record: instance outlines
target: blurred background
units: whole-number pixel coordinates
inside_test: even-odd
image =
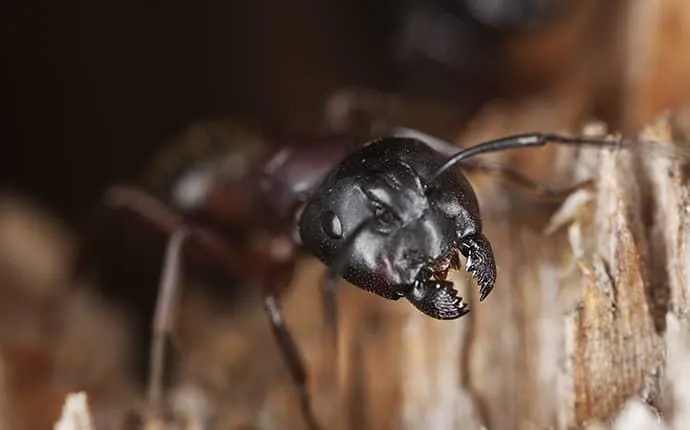
[[[563,75],[604,49],[602,41],[612,32],[621,1],[599,5],[589,1],[527,0],[518,2],[442,1],[368,2],[351,0],[321,2],[302,0],[288,4],[276,2],[201,2],[193,6],[183,3],[95,5],[77,2],[6,5],[3,15],[3,103],[7,108],[3,138],[17,154],[3,157],[2,175],[7,184],[35,196],[70,222],[82,219],[86,209],[112,181],[137,175],[163,141],[197,119],[227,115],[264,126],[312,128],[321,126],[324,102],[328,94],[344,86],[360,86],[450,105],[455,112],[434,125],[434,132],[457,133],[472,112],[493,97],[518,97],[546,89]],[[580,73],[605,74],[610,59],[600,55],[595,69]]]
[[[5,429],[52,428],[67,392],[87,389],[99,428],[137,428],[146,379],[149,329],[165,239],[137,225],[113,224],[95,252],[88,276],[73,276],[78,247],[109,184],[140,182],[155,156],[175,142],[201,138],[188,130],[198,124],[243,124],[253,129],[319,134],[329,130],[326,103],[336,92],[350,88],[374,91],[382,101],[373,113],[390,124],[417,128],[462,146],[514,132],[539,131],[578,132],[588,120],[602,120],[610,130],[635,135],[643,124],[689,100],[690,8],[680,0],[637,1],[631,0],[385,0],[205,1],[201,2],[5,2],[0,13],[0,97],[2,129],[0,228],[0,422]],[[261,307],[250,298],[239,299],[234,288],[195,287],[187,285],[180,317],[177,359],[169,377],[179,428],[302,428],[288,377],[274,348]],[[390,351],[415,356],[399,344],[407,310],[348,290],[342,299],[345,337],[360,348],[348,355],[348,418],[338,422],[348,428],[419,428],[459,428],[441,418],[415,421],[415,408],[404,407],[401,376],[381,370]],[[294,283],[299,286],[285,304],[310,365],[318,362],[320,315],[314,293],[322,267],[308,260]],[[467,428],[513,428],[510,420],[526,419],[520,428],[545,428],[557,421],[552,414],[533,413],[525,419],[511,398],[515,385],[491,407],[492,393],[481,392],[475,405],[446,404],[446,408],[468,410]],[[510,216],[528,225],[544,223],[557,206],[510,195],[500,182],[477,178],[488,224]],[[553,160],[553,150],[500,156],[505,163],[528,170],[537,180],[564,184],[570,179]],[[432,349],[463,337],[434,327],[437,338]],[[453,351],[459,375],[463,352]]]

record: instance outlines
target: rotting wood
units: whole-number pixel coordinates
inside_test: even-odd
[[[367,400],[368,414],[361,411],[357,422],[371,425],[367,428],[446,429],[464,428],[517,429],[608,427],[630,399],[647,404],[651,413],[659,413],[669,420],[677,394],[669,397],[675,386],[666,377],[666,319],[671,318],[685,322],[687,287],[684,265],[687,239],[687,192],[682,161],[668,158],[665,150],[658,155],[625,150],[567,149],[556,150],[558,157],[571,160],[571,181],[594,178],[595,187],[574,194],[579,203],[559,215],[561,226],[548,224],[549,206],[539,206],[526,218],[526,206],[509,204],[504,207],[523,207],[521,211],[489,212],[484,229],[493,242],[500,271],[496,290],[485,303],[477,303],[473,285],[461,276],[457,280],[463,296],[472,298],[473,313],[454,324],[430,320],[399,303],[383,303],[358,291],[343,290],[346,306],[370,305],[387,324],[376,330],[369,330],[370,321],[353,310],[344,324],[353,335],[349,341],[346,385],[359,384]],[[671,116],[664,116],[641,137],[670,143]],[[369,385],[381,367],[397,373],[384,378],[391,385],[383,391]],[[371,426],[376,410],[392,411],[387,420]],[[383,404],[393,394],[401,403]],[[368,358],[374,365],[362,365]],[[511,196],[512,201],[527,197]]]
[[[539,203],[490,180],[475,178],[485,208],[486,230],[495,246],[501,275],[495,292],[480,305],[470,282],[456,277],[463,296],[470,298],[474,312],[456,323],[433,321],[417,313],[405,303],[388,303],[347,286],[342,289],[341,394],[340,414],[326,428],[395,429],[492,429],[595,428],[633,429],[643,421],[659,428],[690,429],[690,324],[688,320],[690,244],[686,166],[665,157],[639,158],[637,153],[560,150],[545,150],[540,156],[514,154],[510,160],[559,185],[594,176],[597,185],[576,195],[579,200],[547,235],[544,230],[557,206]],[[292,388],[275,353],[261,311],[209,326],[209,307],[201,307],[205,318],[183,340],[180,384],[196,383],[215,396],[214,418],[221,422],[240,423],[256,419],[266,428],[301,428],[301,419],[293,406]],[[641,1],[633,2],[643,23],[629,28],[648,44],[636,46],[632,54],[653,67],[636,76],[627,123],[634,125],[683,98],[681,72],[666,82],[668,71],[686,32],[671,32],[671,38],[644,38],[664,26],[654,19],[683,19],[687,0]],[[519,106],[521,124],[508,112],[491,112],[461,139],[461,144],[520,128],[573,129],[590,110],[590,87],[576,80],[563,89],[554,89],[554,99]],[[305,274],[295,279],[295,291],[286,298],[286,313],[312,369],[319,369],[318,265],[305,263]],[[667,116],[646,130],[643,137],[682,144]],[[204,329],[215,354],[203,349]],[[312,387],[320,382],[315,370]],[[506,125],[496,117],[511,118]],[[552,174],[565,166],[564,174]],[[236,323],[244,317],[245,327]]]

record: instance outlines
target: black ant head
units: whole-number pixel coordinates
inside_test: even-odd
[[[449,269],[460,269],[460,253],[466,257],[466,270],[471,273],[479,285],[481,300],[493,289],[496,273],[495,262],[490,244],[481,232],[481,221],[475,192],[463,176],[451,170],[436,174],[447,159],[419,140],[392,137],[376,140],[345,158],[327,177],[304,208],[299,221],[300,237],[306,249],[330,267],[338,267],[343,277],[352,284],[388,299],[408,298],[421,312],[438,319],[456,319],[468,312],[468,308],[446,277]]]

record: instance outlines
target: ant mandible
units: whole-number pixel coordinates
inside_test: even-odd
[[[298,259],[305,254],[315,256],[327,267],[321,286],[326,325],[333,337],[337,335],[336,283],[341,277],[353,285],[390,300],[406,299],[419,311],[435,319],[454,320],[470,311],[447,277],[448,270],[461,268],[460,256],[465,257],[465,268],[478,284],[480,302],[492,292],[497,274],[491,243],[483,233],[477,196],[465,176],[453,167],[500,174],[547,197],[559,196],[572,190],[552,191],[505,167],[470,161],[476,156],[492,152],[554,144],[617,147],[623,143],[619,140],[591,139],[553,134],[531,133],[509,136],[462,149],[414,130],[398,128],[363,144],[345,136],[274,138],[248,158],[240,171],[230,171],[222,158],[190,166],[173,187],[166,203],[139,189],[125,186],[112,187],[106,194],[105,205],[126,210],[146,221],[151,227],[169,236],[154,322],[148,400],[154,413],[161,405],[165,337],[172,331],[172,305],[180,279],[183,256],[213,264],[232,277],[241,276],[261,289],[265,311],[281,353],[297,389],[303,417],[310,430],[318,428],[309,397],[305,365],[281,314],[280,297],[292,279]],[[256,246],[239,245],[214,227],[220,225],[252,230],[268,238]]]

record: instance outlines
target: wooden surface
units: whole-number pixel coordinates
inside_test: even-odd
[[[482,304],[470,280],[461,273],[454,278],[461,293],[473,305],[470,315],[450,323],[428,319],[405,302],[387,302],[341,282],[337,381],[326,378],[317,285],[324,268],[317,261],[305,260],[285,301],[286,317],[309,364],[310,385],[324,429],[609,429],[690,429],[690,271],[690,219],[686,161],[648,152],[545,148],[492,157],[556,187],[591,178],[594,186],[580,190],[564,202],[543,202],[495,178],[471,176],[481,203],[486,233],[495,249],[499,273],[495,292]],[[0,429],[50,428],[68,392],[86,390],[96,428],[134,428],[131,413],[141,409],[143,392],[130,372],[132,330],[127,315],[72,282],[65,271],[72,261],[74,236],[39,208],[7,196],[0,207]],[[683,148],[690,147],[690,125],[682,109],[690,95],[690,5],[684,0],[629,0],[627,12],[619,17],[590,60],[526,99],[492,102],[479,111],[455,139],[459,147],[510,133],[530,130],[579,132],[594,117],[604,98],[619,113],[615,130]],[[299,429],[303,427],[291,385],[256,296],[231,311],[189,283],[185,288],[175,342],[177,358],[168,399],[178,421],[169,428],[225,428]]]

